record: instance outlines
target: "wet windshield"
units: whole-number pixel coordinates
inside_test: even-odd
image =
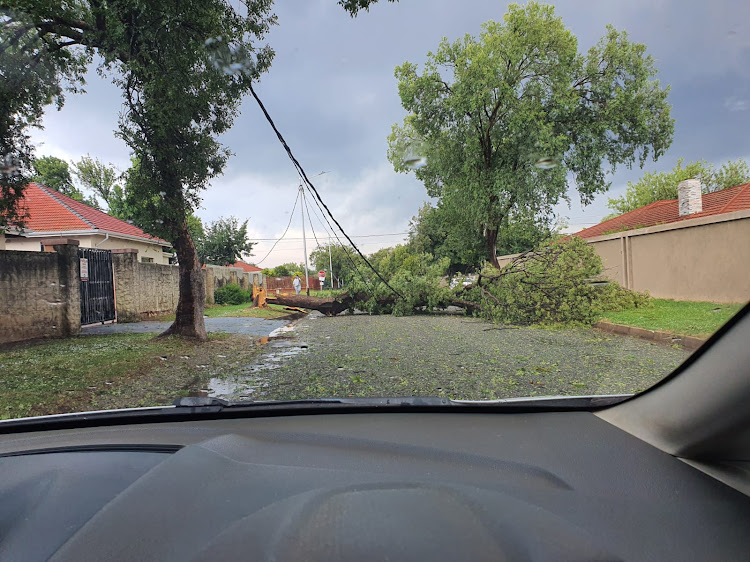
[[[643,391],[674,370],[750,299],[750,175],[747,5],[738,0],[715,6],[694,2],[529,2],[393,0],[183,0],[0,1],[0,419],[94,410],[165,405],[188,395],[252,401],[397,396],[481,400],[550,396],[626,395]]]

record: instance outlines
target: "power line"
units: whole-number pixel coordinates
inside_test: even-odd
[[[298,191],[294,204],[292,211],[290,214],[290,219],[288,224],[284,232],[278,240],[274,244],[264,258],[256,263],[256,266],[265,261],[274,249],[278,243],[285,235],[288,231],[294,216],[294,212],[298,201],[301,194]]]
[[[364,283],[366,287],[370,288],[370,283],[360,270],[358,265],[354,261],[349,253],[349,250],[343,245],[325,216],[317,201],[313,197],[313,200],[320,210],[323,217],[330,228],[330,232],[314,208],[314,213],[316,217],[326,233],[331,232],[335,237],[341,247],[344,251],[344,254],[354,270]],[[309,206],[307,205],[306,198],[303,197],[303,201],[308,211],[308,219],[309,217]],[[320,245],[316,237],[316,242],[320,247]],[[312,220],[310,219],[311,229],[312,227]],[[314,230],[313,233],[315,235]]]
[[[335,236],[337,241],[344,252],[344,254],[354,270],[366,286],[371,289],[371,285],[369,281],[360,270],[359,265],[355,263],[355,262],[350,254],[349,249],[342,243],[322,209],[319,202],[318,202],[313,195],[313,200],[320,211],[320,215],[318,215],[316,211],[316,217],[322,225],[323,221],[319,219],[321,215],[330,228],[330,232]],[[379,273],[368,263],[373,270],[380,277]],[[358,253],[362,256],[362,253],[355,247]],[[324,230],[328,231],[324,225]],[[370,296],[374,296],[373,292]],[[310,191],[309,186],[307,191]],[[396,294],[400,296],[398,292]]]
[[[260,99],[250,84],[249,89],[255,99],[288,155],[307,185],[311,188],[318,200],[323,206],[330,217],[367,265],[390,290],[399,297],[404,298],[399,292],[392,287],[374,267],[356,245],[333,215],[322,199],[317,190],[308,177],[304,169],[294,155],[283,137]]]
[[[374,234],[362,235],[352,235],[351,238],[365,238],[378,237],[401,236],[411,234],[408,232],[402,232],[400,233]],[[276,238],[253,238],[253,241],[272,241],[277,240]],[[284,240],[302,240],[302,237],[289,237]],[[320,238],[328,238],[330,239],[337,238],[337,236],[333,235]],[[324,224],[317,214],[316,217],[321,225]],[[591,224],[597,224],[596,222]]]

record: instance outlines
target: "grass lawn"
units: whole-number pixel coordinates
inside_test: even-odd
[[[269,303],[268,308],[252,308],[251,303],[245,303],[238,305],[206,305],[204,309],[204,315],[209,318],[220,317],[250,317],[270,319],[275,319],[284,317],[294,313],[292,311],[286,310],[285,307]],[[169,322],[174,321],[175,314],[169,314],[151,318],[151,320],[167,321]]]
[[[653,299],[653,308],[640,308],[617,312],[608,313],[604,319],[615,323],[655,330],[660,330],[679,334],[706,337],[713,333],[742,308],[743,304],[721,304],[706,302],[698,302],[678,301],[663,299]]]
[[[0,419],[78,411],[171,404],[175,398],[203,388],[211,377],[234,374],[258,354],[253,337],[227,334],[210,334],[208,342],[196,343],[173,338],[155,338],[153,334],[111,334],[104,336],[82,336],[61,340],[50,340],[15,346],[0,350]]]
[[[268,304],[268,308],[252,308],[250,303],[238,305],[207,305],[204,311],[205,316],[212,318],[215,317],[252,317],[272,319],[291,315],[292,311],[286,310],[283,306],[272,304]]]

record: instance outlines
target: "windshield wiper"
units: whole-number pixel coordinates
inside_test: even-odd
[[[291,406],[331,405],[376,406],[389,406],[393,407],[408,406],[450,406],[459,404],[448,399],[436,397],[399,397],[377,398],[325,398],[315,399],[253,401],[255,400],[235,401],[212,397],[179,397],[174,402],[174,406],[178,408],[214,408],[225,409],[266,406]]]

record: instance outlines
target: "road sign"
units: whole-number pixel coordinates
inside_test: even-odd
[[[81,281],[88,281],[89,277],[88,262],[88,258],[80,258],[80,275]]]
[[[319,271],[319,281],[322,282],[325,280],[326,276],[326,272],[324,271]]]

